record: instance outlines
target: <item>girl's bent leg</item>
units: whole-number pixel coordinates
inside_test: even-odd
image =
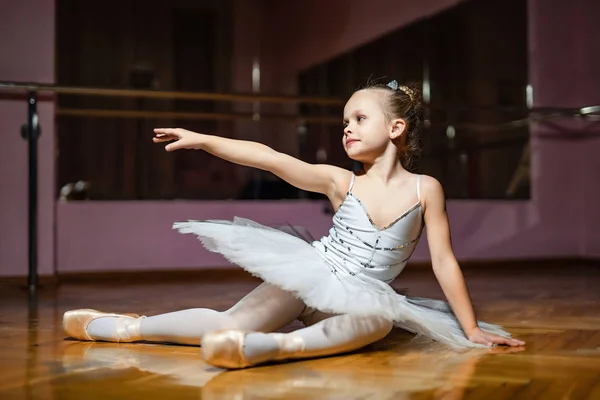
[[[293,295],[274,286],[263,283],[246,296],[230,309],[223,312],[203,308],[191,309],[168,313],[150,317],[135,318],[108,314],[92,314],[85,319],[72,322],[68,311],[63,321],[65,327],[80,324],[73,329],[66,329],[68,334],[78,330],[82,335],[71,335],[79,339],[128,342],[140,340],[171,343],[199,345],[202,337],[207,332],[220,329],[238,329],[248,331],[258,331],[267,332],[283,327],[298,317],[304,308],[303,301],[296,299]]]
[[[323,320],[313,325],[288,334],[289,336],[299,338],[304,343],[304,348],[302,352],[297,354],[293,354],[288,357],[284,354],[285,358],[308,358],[343,353],[358,349],[382,339],[389,334],[393,327],[392,321],[376,316],[365,316],[337,315]]]
[[[141,321],[140,330],[142,340],[168,342],[198,345],[204,333],[215,330],[228,329],[235,329],[249,331],[269,332],[280,328],[288,324],[297,318],[304,308],[304,303],[294,297],[290,293],[264,282],[247,295],[227,311],[221,312],[208,309],[190,309],[146,318]]]

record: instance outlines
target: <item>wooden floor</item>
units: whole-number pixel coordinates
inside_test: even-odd
[[[13,284],[0,284],[0,399],[166,399],[185,398],[210,399],[512,399],[600,399],[600,269],[596,266],[558,266],[530,265],[506,267],[498,266],[466,269],[465,273],[479,317],[487,321],[501,324],[528,343],[524,350],[501,348],[454,353],[437,344],[411,340],[412,335],[396,330],[384,340],[352,354],[312,360],[306,360],[227,372],[203,364],[198,347],[139,344],[90,343],[65,340],[60,328],[62,313],[68,309],[89,307],[118,312],[136,312],[148,315],[193,307],[227,308],[258,283],[251,280],[238,280],[234,282],[191,280],[181,283],[143,283],[144,274],[140,274],[134,283],[129,285],[117,282],[67,283],[42,289],[36,302],[29,302],[27,293]],[[393,286],[408,289],[409,295],[443,298],[433,275],[429,270],[414,268],[404,272]],[[294,324],[285,330],[296,329],[300,324]]]

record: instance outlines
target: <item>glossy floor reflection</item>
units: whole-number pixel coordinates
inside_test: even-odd
[[[62,313],[69,308],[90,307],[119,312],[140,312],[148,315],[201,305],[223,310],[258,283],[251,281],[202,283],[194,282],[163,284],[64,284],[54,289],[43,289],[37,300],[29,303],[26,293],[14,286],[0,286],[0,399],[196,398],[201,399],[464,399],[600,399],[600,270],[592,267],[522,270],[510,275],[491,270],[465,271],[480,318],[505,325],[517,336],[529,342],[525,349],[499,348],[456,353],[396,329],[384,340],[354,353],[319,359],[276,364],[238,371],[225,371],[209,366],[202,361],[198,347],[140,343],[122,344],[65,340],[60,328]],[[430,272],[409,270],[398,284],[413,294],[442,298]],[[296,323],[285,330],[299,328]]]

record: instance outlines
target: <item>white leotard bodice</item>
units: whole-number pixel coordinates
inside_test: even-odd
[[[364,274],[388,283],[395,279],[404,268],[419,241],[424,226],[420,192],[420,175],[417,176],[417,202],[387,226],[380,228],[375,225],[359,198],[352,193],[352,189],[356,176],[352,174],[351,183],[345,198],[333,216],[333,225],[328,235],[313,243],[314,247],[321,253],[331,268],[332,273],[346,273],[351,275]]]

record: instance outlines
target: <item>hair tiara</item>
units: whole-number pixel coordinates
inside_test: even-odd
[[[406,94],[407,95],[408,95],[411,101],[414,101],[414,97],[415,93],[412,89],[406,86],[399,86],[397,81],[393,80],[387,84],[387,87],[391,88],[393,90],[400,90]]]

